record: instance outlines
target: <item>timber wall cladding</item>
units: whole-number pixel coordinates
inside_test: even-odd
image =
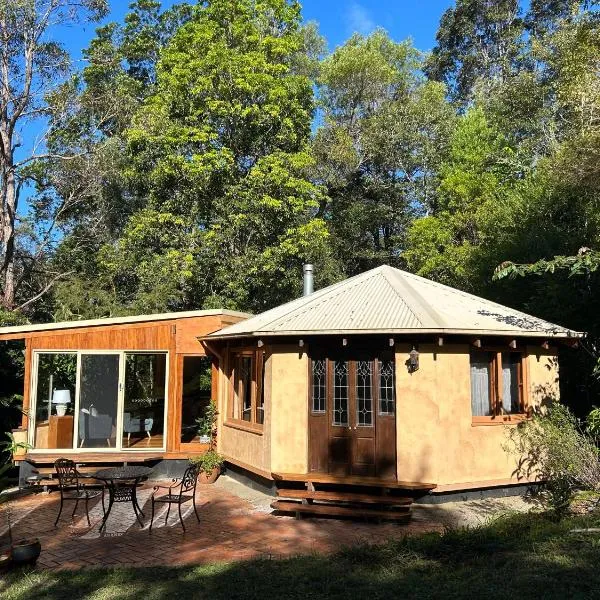
[[[167,412],[167,452],[179,452],[179,429],[181,414],[180,399],[181,391],[182,361],[178,359],[185,354],[205,355],[205,350],[197,338],[213,332],[239,319],[228,316],[226,320],[218,316],[203,316],[133,324],[107,325],[32,333],[26,336],[25,374],[24,389],[24,409],[29,410],[31,385],[30,376],[32,369],[33,351],[53,350],[144,351],[169,351],[169,366]],[[23,426],[27,428],[27,417],[23,416]]]

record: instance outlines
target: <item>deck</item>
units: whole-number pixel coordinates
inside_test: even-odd
[[[321,473],[309,473],[305,474],[285,473],[272,473],[273,479],[278,482],[298,482],[340,485],[363,487],[373,487],[389,489],[396,489],[409,490],[417,492],[421,491],[426,493],[436,488],[436,484],[430,483],[393,480],[385,480],[375,477],[337,476]]]
[[[298,474],[294,473],[271,473],[277,485],[277,499],[270,506],[279,512],[295,514],[297,519],[303,515],[333,517],[346,517],[354,519],[387,520],[404,523],[409,522],[412,514],[411,506],[415,498],[431,492],[436,486],[431,483],[400,481],[389,481],[374,477],[338,476],[321,473]]]

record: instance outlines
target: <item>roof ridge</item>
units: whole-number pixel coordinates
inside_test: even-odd
[[[561,329],[569,329],[564,327],[523,311],[500,303],[451,286],[405,271],[401,271],[410,277],[418,280],[426,284],[436,288],[442,288],[451,292],[456,295],[462,296],[480,302],[484,302],[500,309],[508,309],[519,315],[523,316],[541,323],[545,323]]]

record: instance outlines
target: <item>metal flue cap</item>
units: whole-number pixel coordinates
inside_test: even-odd
[[[314,289],[313,266],[312,264],[303,264],[303,296],[307,296],[313,293]]]

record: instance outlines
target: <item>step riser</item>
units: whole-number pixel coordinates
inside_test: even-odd
[[[285,501],[278,500],[272,503],[271,507],[275,510],[288,513],[299,514],[304,514],[314,516],[347,517],[358,519],[365,519],[390,520],[404,522],[410,521],[411,516],[410,509],[402,512],[361,507],[357,508],[352,507],[323,504],[303,504],[299,502]]]

